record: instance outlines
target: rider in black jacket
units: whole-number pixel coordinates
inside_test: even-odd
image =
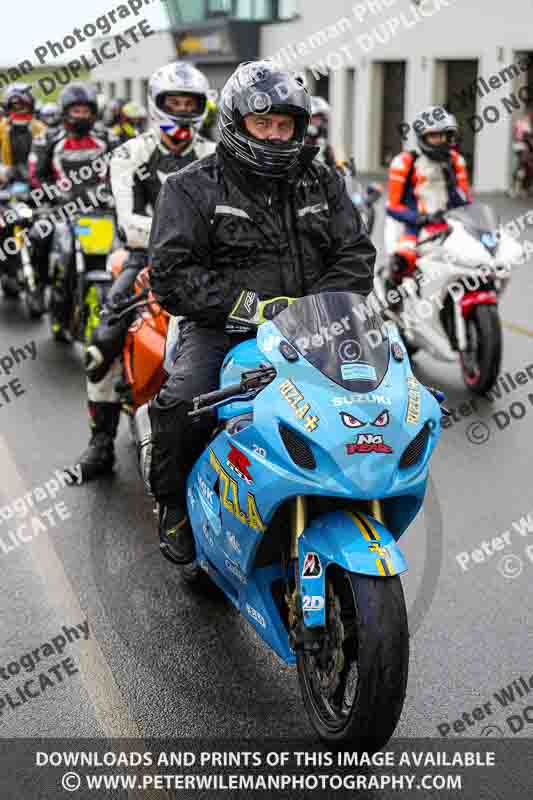
[[[254,290],[261,300],[281,296],[299,297],[324,291],[345,290],[367,295],[372,289],[375,251],[346,192],[343,179],[314,159],[318,149],[303,145],[310,116],[310,97],[301,82],[288,73],[279,72],[268,62],[255,62],[240,66],[227,82],[221,97],[219,122],[220,140],[216,153],[169,177],[158,198],[151,234],[151,283],[157,299],[170,314],[187,317],[180,325],[180,350],[172,373],[158,395],[138,412],[136,421],[141,450],[141,466],[147,486],[159,502],[159,531],[162,553],[176,563],[190,563],[194,558],[194,541],[186,513],[185,481],[210,429],[203,420],[192,425],[188,414],[193,396],[218,388],[219,370],[226,354],[238,339],[225,331],[226,322],[243,290]]]

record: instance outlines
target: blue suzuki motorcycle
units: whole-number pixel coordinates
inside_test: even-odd
[[[303,700],[312,725],[324,741],[369,751],[380,749],[391,736],[399,720],[405,696],[408,671],[408,624],[400,575],[407,565],[397,542],[421,508],[428,478],[429,460],[440,434],[442,394],[421,385],[413,376],[406,351],[395,326],[375,317],[358,294],[327,292],[295,300],[285,310],[258,328],[257,337],[240,343],[227,356],[221,370],[221,389],[195,398],[191,417],[216,412],[219,425],[188,478],[188,510],[194,533],[197,560],[187,573],[189,579],[206,572],[282,660],[297,667]]]

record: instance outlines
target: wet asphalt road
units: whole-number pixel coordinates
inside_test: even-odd
[[[118,468],[114,479],[83,486],[61,487],[53,473],[79,455],[87,440],[84,381],[79,350],[51,342],[46,322],[30,323],[17,303],[0,299],[0,357],[12,348],[36,342],[36,359],[22,361],[0,380],[20,380],[0,409],[0,507],[11,507],[15,500],[33,491],[35,507],[18,525],[39,514],[40,524],[28,541],[15,546],[9,536],[14,521],[6,510],[0,520],[0,565],[3,587],[0,620],[0,668],[54,640],[52,655],[40,656],[45,667],[63,663],[42,693],[15,708],[0,705],[0,736],[285,737],[310,733],[294,673],[265,648],[252,629],[220,594],[195,593],[181,583],[178,571],[159,557],[152,505],[143,492],[127,425],[122,421],[117,446]],[[436,737],[464,713],[491,701],[482,718],[457,726],[455,736],[500,734],[488,724],[511,736],[507,717],[524,709],[528,697],[515,699],[511,709],[501,707],[492,695],[515,679],[533,675],[532,611],[533,529],[519,532],[519,520],[533,510],[532,466],[533,426],[533,377],[493,402],[481,401],[473,412],[456,366],[442,365],[424,355],[415,358],[415,370],[422,381],[443,389],[456,413],[452,426],[444,432],[432,462],[431,485],[425,510],[400,543],[412,569],[403,579],[411,615],[412,640],[408,693],[397,736]],[[533,364],[533,263],[518,267],[500,307],[504,328],[504,373],[514,374]],[[526,414],[500,431],[492,416],[520,400]],[[1,696],[32,675],[28,659],[17,675],[0,676]],[[495,198],[504,222],[527,209],[526,204]],[[468,441],[467,431],[474,421],[488,424],[489,440],[481,444]],[[62,628],[86,622],[89,635],[69,641]],[[490,542],[508,530],[500,551]],[[517,736],[533,735],[533,727],[527,722]],[[55,480],[46,491],[35,500],[35,489]],[[380,210],[377,227],[379,244],[383,222]]]

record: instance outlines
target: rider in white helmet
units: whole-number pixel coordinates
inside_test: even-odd
[[[311,118],[306,137],[306,144],[319,146],[320,150],[317,156],[318,160],[322,161],[329,166],[335,166],[335,159],[332,147],[328,142],[329,128],[329,121],[331,110],[329,103],[323,98],[315,95],[311,97]]]
[[[127,142],[116,150],[110,163],[111,185],[116,204],[117,219],[129,253],[125,266],[110,292],[108,303],[112,304],[131,292],[137,274],[147,263],[147,252],[154,208],[161,187],[169,175],[214,152],[216,144],[202,138],[198,132],[204,121],[210,89],[206,77],[190,64],[178,61],[164,66],[152,75],[148,89],[148,107],[151,129]],[[120,408],[114,385],[120,370],[120,357],[130,320],[126,317],[121,324],[110,326],[103,320],[93,333],[86,353],[86,366],[91,436],[88,447],[79,459],[83,481],[112,471],[114,463],[114,440],[119,422]]]

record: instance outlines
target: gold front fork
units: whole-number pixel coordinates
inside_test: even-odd
[[[299,618],[299,613],[296,606],[297,597],[300,590],[300,572],[298,562],[298,542],[300,537],[305,529],[307,522],[307,507],[306,498],[302,496],[298,496],[292,501],[291,516],[291,535],[290,558],[296,562],[294,574],[295,578],[295,586],[292,594],[286,594],[285,599],[287,603],[289,611],[289,621],[291,630]]]
[[[371,516],[375,518],[379,522],[385,526],[385,521],[382,503],[380,500],[370,500],[370,510]]]
[[[291,559],[298,559],[298,541],[304,530],[307,524],[307,507],[306,498],[302,496],[297,496],[293,501],[291,512]]]

